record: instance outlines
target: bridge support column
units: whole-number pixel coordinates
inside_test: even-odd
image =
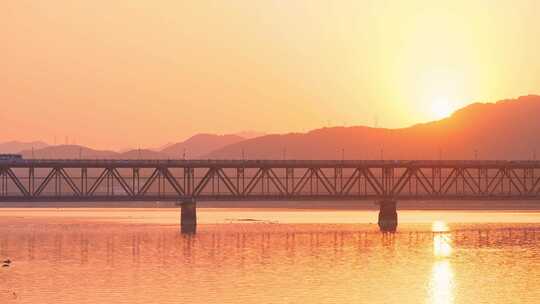
[[[396,208],[397,201],[393,200],[382,200],[378,202],[380,210],[378,217],[378,224],[381,232],[395,232],[397,227],[398,222],[398,218]]]
[[[184,200],[180,203],[181,209],[181,219],[180,217],[181,231],[183,233],[190,234],[194,234],[196,231],[197,222],[196,211],[196,202],[194,198]]]

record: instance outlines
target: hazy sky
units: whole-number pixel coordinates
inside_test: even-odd
[[[7,0],[0,3],[0,140],[40,140],[64,142],[65,135],[79,143],[101,148],[152,146],[182,139],[196,132],[228,133],[249,130],[272,132],[303,131],[327,125],[373,125],[377,116],[379,126],[400,127],[437,118],[452,109],[474,101],[488,101],[540,92],[540,0],[435,1],[366,1],[354,0],[304,1],[204,0],[182,1],[103,0],[81,1],[66,0],[44,1]]]

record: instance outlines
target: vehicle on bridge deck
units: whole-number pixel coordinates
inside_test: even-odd
[[[0,154],[0,160],[21,160],[23,159],[22,155],[18,154]]]

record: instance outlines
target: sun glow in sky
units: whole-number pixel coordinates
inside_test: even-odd
[[[454,110],[451,105],[449,101],[445,98],[440,98],[434,100],[431,106],[432,108],[432,114],[433,119],[441,119],[447,117],[448,117],[452,114]]]
[[[68,136],[79,143],[101,148],[156,146],[200,132],[227,133],[249,130],[268,132],[304,131],[328,125],[374,125],[374,116],[382,127],[403,127],[448,116],[452,111],[474,101],[491,101],[539,92],[540,75],[533,72],[540,70],[540,28],[537,23],[540,2],[533,0],[472,1],[460,0],[441,2],[418,0],[403,1],[353,0],[258,1],[242,0],[220,1],[76,1],[61,0],[57,1],[7,1],[0,11],[0,42],[2,46],[0,61],[2,140],[47,140]]]

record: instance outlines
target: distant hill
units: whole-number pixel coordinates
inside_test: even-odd
[[[162,151],[162,150],[170,147],[175,144],[177,144],[173,142],[169,142],[167,143],[155,148],[151,148],[150,150],[157,151]]]
[[[78,145],[63,145],[49,146],[39,149],[34,147],[34,150],[28,149],[22,151],[21,154],[26,158],[53,158],[74,159],[81,158],[136,159],[179,159],[183,157],[184,150],[188,159],[200,158],[214,150],[221,148],[229,144],[236,143],[245,139],[235,135],[226,135],[198,134],[182,142],[168,145],[163,150],[159,151],[148,149],[135,149],[118,152],[116,151],[94,149]]]
[[[26,158],[39,158],[48,159],[52,158],[65,159],[76,159],[80,158],[101,159],[166,159],[168,156],[162,153],[146,149],[134,150],[123,152],[118,152],[107,150],[99,150],[77,145],[59,145],[55,146],[49,146],[42,149],[26,150],[20,153]]]
[[[12,141],[8,142],[0,143],[0,153],[18,153],[24,150],[31,150],[32,148],[36,149],[40,149],[49,146],[45,143],[40,141],[27,142]]]
[[[237,135],[225,135],[203,134],[197,134],[184,141],[169,146],[160,151],[171,158],[182,158],[185,150],[186,158],[192,159],[200,158],[215,150],[219,149],[228,145],[237,143],[245,139]]]
[[[267,133],[252,131],[245,131],[233,134],[241,137],[245,139],[250,139],[267,135]]]
[[[362,126],[325,128],[314,130],[307,133],[294,133],[282,135],[269,135],[234,143],[205,155],[204,158],[240,158],[243,149],[246,158],[273,159],[287,158],[292,159],[341,159],[343,154],[345,159],[437,159],[441,157],[447,159],[531,159],[537,150],[540,160],[540,96],[531,95],[509,100],[503,100],[496,103],[475,103],[456,111],[450,118],[400,129],[371,128]]]
[[[117,154],[117,158],[126,159],[164,159],[169,158],[167,157],[169,156],[164,153],[147,149],[142,149],[138,150],[132,150]]]
[[[76,145],[49,146],[41,142],[27,143],[13,142],[0,144],[0,153],[17,153],[22,150],[23,156],[27,158],[74,158],[177,159],[182,158],[185,150],[187,159],[209,158],[228,159],[240,159],[243,153],[246,159],[342,159],[439,159],[522,159],[531,159],[536,155],[540,158],[540,96],[531,95],[505,100],[494,103],[475,103],[458,110],[449,118],[399,129],[372,128],[363,126],[323,128],[304,133],[265,135],[249,139],[236,135],[198,134],[182,142],[167,145],[160,151],[144,149],[121,152],[98,150]]]
[[[47,158],[66,159],[89,158],[97,158],[102,159],[109,158],[115,158],[118,156],[118,152],[103,150],[97,150],[77,145],[57,145],[55,146],[50,146],[40,149],[29,150],[25,150],[21,152],[24,158]]]

